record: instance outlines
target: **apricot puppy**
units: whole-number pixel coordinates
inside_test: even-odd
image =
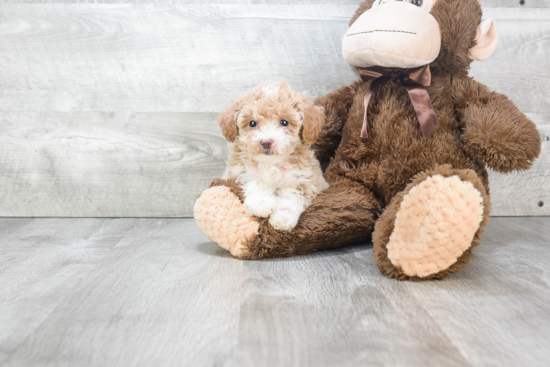
[[[220,116],[219,121],[224,136],[231,144],[228,166],[222,178],[227,179],[236,179],[241,185],[244,191],[244,206],[249,214],[262,218],[270,217],[269,222],[276,230],[291,231],[297,224],[300,216],[310,205],[315,197],[329,186],[323,177],[320,165],[310,147],[317,139],[324,122],[324,109],[314,105],[307,94],[300,94],[292,90],[285,81],[263,83],[233,102],[232,106]]]

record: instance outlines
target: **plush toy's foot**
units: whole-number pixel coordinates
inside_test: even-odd
[[[375,245],[374,249],[380,270],[388,276],[402,280],[441,279],[458,270],[470,260],[472,248],[478,244],[483,228],[488,221],[490,203],[484,188],[475,172],[468,170],[454,170],[449,166],[442,166],[433,171],[418,175],[406,189],[394,198],[377,223],[373,238]]]
[[[198,226],[207,237],[224,249],[230,251],[231,255],[238,258],[245,258],[248,253],[247,243],[254,240],[258,236],[259,230],[259,221],[247,213],[240,199],[241,192],[234,182],[229,181],[225,181],[226,186],[213,186],[203,192],[196,202],[194,209],[194,217]]]

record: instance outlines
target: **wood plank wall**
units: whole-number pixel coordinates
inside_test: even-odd
[[[94,216],[98,217],[191,216],[195,197],[224,170],[227,148],[216,122],[216,117],[233,97],[270,78],[285,78],[297,89],[319,96],[357,79],[357,75],[340,56],[341,38],[359,0],[274,0],[94,1],[14,1],[0,1],[0,216]],[[544,140],[550,136],[550,0],[526,0],[522,7],[517,0],[482,0],[485,16],[497,19],[502,41],[495,55],[487,61],[474,63],[471,72],[478,80],[507,95],[536,122]],[[531,171],[521,174],[491,176],[493,215],[550,215],[550,142],[545,140],[542,156]]]

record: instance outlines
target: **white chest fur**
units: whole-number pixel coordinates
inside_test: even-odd
[[[306,172],[290,169],[283,164],[265,164],[259,163],[259,164],[246,167],[246,171],[244,179],[247,181],[254,181],[261,183],[274,190],[277,188],[282,186],[286,183],[307,179],[308,174]]]

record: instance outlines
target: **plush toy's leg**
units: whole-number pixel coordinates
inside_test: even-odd
[[[194,209],[194,218],[197,225],[210,239],[221,247],[229,251],[234,256],[239,256],[245,248],[247,242],[256,238],[259,230],[259,223],[258,219],[248,214],[245,209],[242,203],[244,201],[243,194],[241,189],[234,180],[225,180],[217,179],[212,183],[211,187],[203,192],[195,204]]]
[[[268,219],[260,219],[248,216],[242,204],[242,193],[233,181],[217,180],[210,189],[204,191],[195,206],[195,219],[198,225],[209,238],[222,247],[230,251],[233,256],[242,259],[258,259],[270,257],[282,257],[310,253],[318,250],[336,247],[369,239],[374,228],[374,223],[380,212],[380,204],[370,190],[359,184],[343,180],[334,184],[315,199],[310,207],[302,214],[296,227],[290,232],[276,230],[268,223]]]
[[[401,280],[445,279],[468,263],[471,257],[473,248],[478,245],[484,228],[489,223],[490,201],[482,182],[474,171],[453,169],[449,164],[417,175],[404,191],[396,195],[377,222],[373,237],[375,257],[380,271],[387,276]]]

